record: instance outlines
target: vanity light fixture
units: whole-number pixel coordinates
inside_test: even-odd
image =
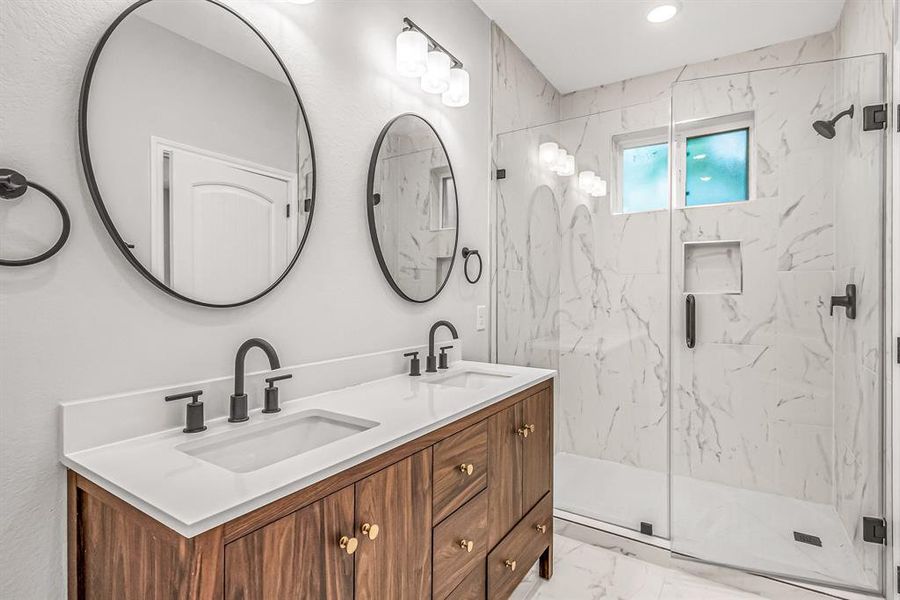
[[[571,176],[575,175],[576,168],[575,161],[575,157],[572,155],[567,155],[565,158],[562,169],[558,171],[558,175],[565,177]]]
[[[592,197],[605,197],[608,191],[608,187],[607,182],[599,177],[595,177],[591,191],[589,192]]]
[[[469,74],[464,68],[462,62],[407,17],[403,18],[403,29],[396,39],[396,63],[398,72],[404,77],[421,77],[420,86],[426,93],[441,94],[442,103],[449,107],[463,107],[469,103]]]
[[[649,22],[654,24],[666,22],[674,17],[680,8],[675,4],[667,3],[658,5],[653,8],[647,13],[646,18]]]
[[[579,187],[583,192],[590,193],[594,188],[594,181],[596,177],[594,171],[587,170],[585,171],[581,171],[578,176],[578,183]]]
[[[568,152],[563,148],[559,147],[557,150],[557,156],[551,168],[552,171],[559,175],[561,175],[563,171],[565,171],[567,164],[567,160]]]

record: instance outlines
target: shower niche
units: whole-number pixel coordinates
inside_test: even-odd
[[[741,294],[743,285],[741,241],[710,241],[706,242],[684,242],[683,247],[684,292],[694,294]]]
[[[847,109],[883,102],[883,57],[867,56],[677,81],[665,97],[496,136],[494,163],[508,175],[495,183],[496,293],[495,360],[557,369],[559,373],[555,447],[555,509],[560,516],[667,547],[679,555],[778,578],[876,593],[884,589],[884,546],[863,539],[863,517],[884,517],[883,413],[884,131],[864,131],[862,118],[841,118],[833,137],[822,136],[812,122]],[[537,147],[548,140],[575,149],[576,175],[561,177],[540,164]],[[577,172],[587,170],[611,182],[608,196],[589,200],[577,184]],[[830,296],[841,295],[850,282],[859,288],[857,319],[829,309]],[[556,206],[535,220],[521,206],[540,189]],[[685,298],[694,295],[695,340],[687,344]],[[536,285],[543,273],[554,273],[553,286]]]

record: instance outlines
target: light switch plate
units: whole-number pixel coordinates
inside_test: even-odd
[[[476,308],[476,314],[475,327],[476,331],[483,331],[486,327],[486,313],[487,307],[484,305],[478,305]]]

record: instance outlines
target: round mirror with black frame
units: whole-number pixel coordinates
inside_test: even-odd
[[[408,301],[422,303],[433,300],[446,285],[454,264],[458,237],[458,202],[453,169],[442,140],[430,123],[418,115],[407,113],[394,118],[382,130],[375,145],[368,172],[367,191],[367,208],[369,229],[376,256],[384,276],[395,292]]]
[[[79,137],[82,161],[88,187],[103,224],[128,262],[157,287],[182,300],[208,307],[235,307],[251,302],[274,290],[296,263],[310,231],[315,199],[315,161],[312,136],[299,93],[281,58],[261,33],[237,12],[216,0],[141,0],[124,11],[104,33],[90,58],[83,81],[79,107]]]

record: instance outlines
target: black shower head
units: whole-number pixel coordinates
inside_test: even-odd
[[[826,121],[821,120],[813,122],[813,128],[818,134],[827,139],[831,139],[835,137],[836,133],[835,126],[836,122],[845,116],[849,116],[852,118],[854,114],[854,105],[851,105],[848,109],[841,112],[830,120]]]

